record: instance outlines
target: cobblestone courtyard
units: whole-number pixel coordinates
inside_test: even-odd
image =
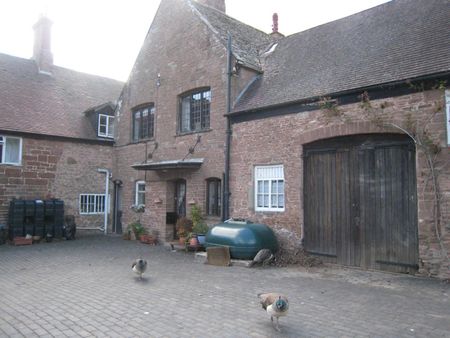
[[[163,246],[150,246],[113,236],[85,235],[74,241],[63,241],[19,247],[0,245],[0,336],[5,337],[194,337],[432,337],[450,337],[450,285],[436,280],[342,268],[324,267],[307,270],[299,267],[273,268],[216,267],[198,263],[192,253],[174,252]],[[291,302],[288,316],[280,319],[281,334],[274,331],[269,318],[260,307],[256,294],[264,291],[277,291],[286,294]],[[141,282],[131,270],[131,262],[140,255],[149,261],[148,272]]]

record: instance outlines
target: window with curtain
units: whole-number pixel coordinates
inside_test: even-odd
[[[98,123],[98,136],[100,137],[104,137],[113,138],[114,136],[114,116],[105,115],[103,114],[99,114]]]
[[[0,164],[8,164],[19,165],[21,164],[22,148],[22,139],[17,137],[3,136],[0,135]]]
[[[284,177],[284,169],[282,165],[273,165],[269,166],[259,166],[255,167],[255,211],[284,211],[285,207],[285,203],[284,186],[285,182]]]
[[[145,185],[145,181],[138,181],[136,182],[135,191],[135,205],[139,206],[140,205],[145,205],[145,190],[146,192]]]

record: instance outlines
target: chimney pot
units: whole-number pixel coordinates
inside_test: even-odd
[[[274,13],[272,19],[273,19],[272,32],[273,33],[278,33],[278,14],[276,13]]]
[[[53,23],[51,20],[44,16],[41,16],[33,27],[34,31],[34,39],[33,58],[38,66],[39,72],[51,74],[51,69],[53,65],[53,56],[51,52],[51,27]]]
[[[276,40],[278,40],[284,37],[284,35],[279,32],[278,29],[278,14],[276,13],[274,13],[272,17],[273,22],[272,27],[272,32],[270,35]]]

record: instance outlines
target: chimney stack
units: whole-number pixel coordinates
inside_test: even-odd
[[[226,9],[225,0],[197,0],[197,2],[203,5],[207,5],[208,6],[216,9],[224,13],[226,12]]]
[[[33,57],[38,67],[40,73],[51,74],[51,69],[53,65],[53,56],[51,52],[51,31],[52,21],[45,16],[41,16],[37,22],[33,27],[35,33],[34,38],[34,42]]]
[[[276,13],[274,13],[272,17],[273,22],[272,27],[272,32],[270,35],[276,39],[280,39],[284,37],[284,35],[279,32],[278,29],[278,14]]]

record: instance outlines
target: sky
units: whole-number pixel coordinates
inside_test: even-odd
[[[32,27],[41,15],[45,15],[53,21],[52,32],[52,51],[55,65],[83,72],[126,81],[161,0],[0,0],[0,53],[26,58],[32,57],[34,33]],[[276,12],[279,18],[279,31],[285,35],[296,33],[352,14],[388,1],[382,0],[226,0],[227,14],[269,34],[272,28],[272,15]]]

